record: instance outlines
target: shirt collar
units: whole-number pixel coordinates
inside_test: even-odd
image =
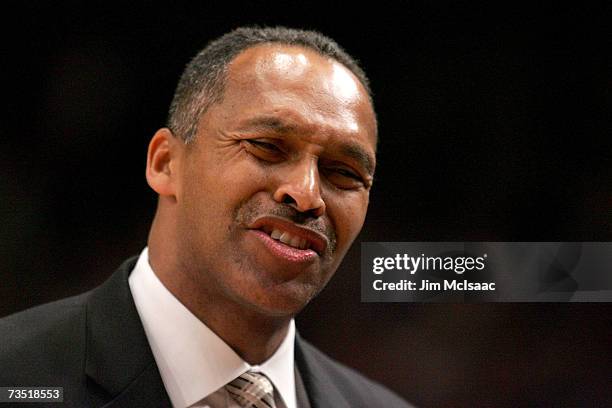
[[[166,288],[153,271],[148,261],[148,248],[144,248],[129,279],[129,284],[137,309],[167,392],[175,408],[187,407],[211,394],[248,370],[258,371],[266,375],[274,385],[288,408],[296,408],[294,359],[295,324],[292,318],[286,337],[273,355],[261,365],[251,366],[238,355],[219,337],[194,315]]]

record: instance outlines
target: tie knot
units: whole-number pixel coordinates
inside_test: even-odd
[[[225,386],[226,389],[237,403],[244,408],[275,408],[273,393],[273,386],[266,376],[260,373],[250,371],[243,374]]]

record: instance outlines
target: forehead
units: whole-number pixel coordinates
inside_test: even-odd
[[[220,106],[227,116],[231,115],[231,119],[247,120],[250,116],[277,114],[289,122],[304,129],[310,128],[313,132],[321,135],[337,133],[346,137],[359,139],[375,148],[376,142],[376,123],[373,109],[366,91],[354,74],[340,63],[306,48],[276,44],[263,44],[248,49],[239,54],[229,65],[224,96]]]

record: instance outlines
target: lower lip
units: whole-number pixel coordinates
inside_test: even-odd
[[[251,230],[261,241],[271,253],[277,257],[293,263],[304,263],[313,262],[319,255],[311,249],[298,249],[285,244],[272,238],[266,233],[260,230]]]

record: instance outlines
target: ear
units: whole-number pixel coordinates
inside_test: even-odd
[[[146,171],[146,178],[150,187],[161,196],[168,196],[175,197],[176,193],[180,155],[180,150],[182,142],[176,138],[168,128],[161,128],[155,133],[150,142],[148,147]]]

